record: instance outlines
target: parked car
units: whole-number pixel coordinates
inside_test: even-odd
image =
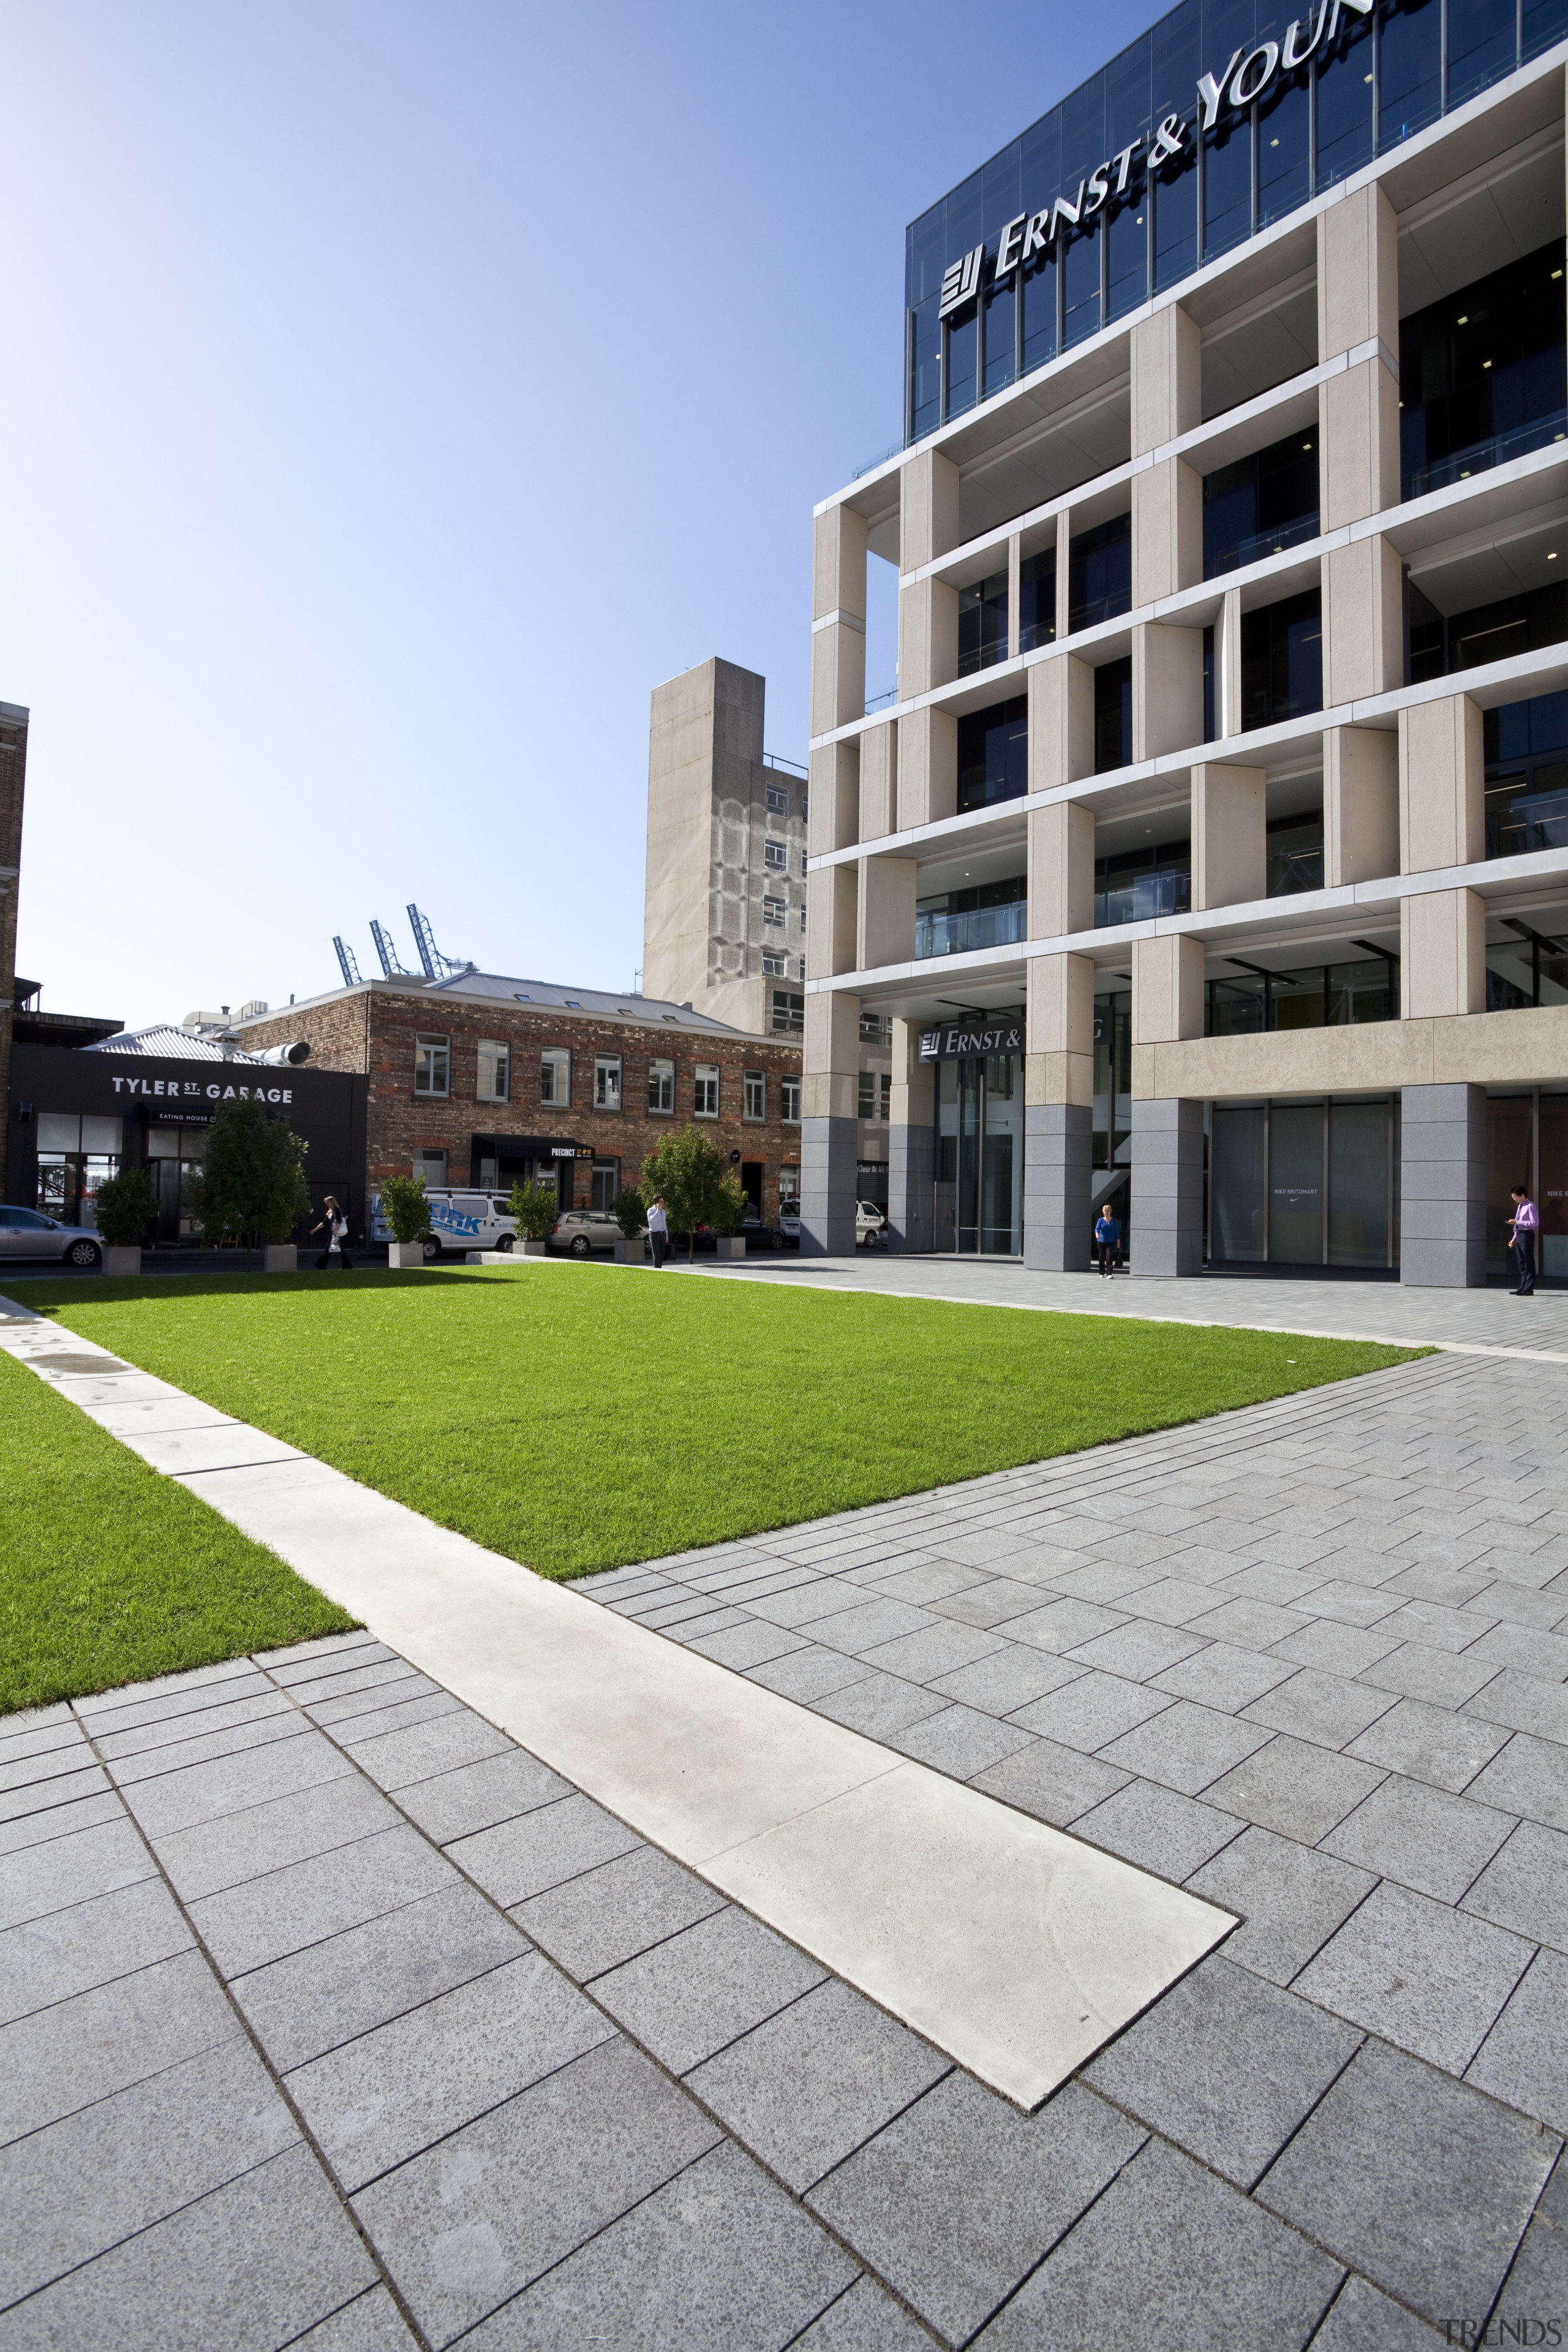
[[[784,1236],[786,1244],[799,1248],[801,1240],[801,1226],[798,1204],[781,1205],[778,1222],[780,1231]]]
[[[10,1260],[30,1258],[55,1261],[83,1267],[96,1266],[101,1263],[101,1246],[94,1233],[64,1223],[32,1209],[0,1205],[0,1258]]]
[[[856,1246],[867,1248],[886,1247],[889,1223],[885,1212],[874,1202],[858,1199],[856,1220]]]
[[[426,1191],[430,1212],[430,1229],[423,1238],[426,1263],[436,1261],[444,1254],[462,1255],[477,1249],[510,1252],[514,1248],[518,1226],[510,1213],[509,1196],[445,1188]],[[370,1235],[372,1242],[390,1243],[392,1232],[380,1213],[380,1193],[372,1197]]]
[[[575,1208],[563,1213],[558,1219],[548,1242],[551,1249],[566,1251],[575,1256],[584,1258],[595,1251],[612,1249],[623,1237],[615,1216],[607,1210]]]
[[[798,1223],[793,1234],[785,1232],[783,1222],[769,1223],[752,1207],[744,1218],[740,1232],[749,1252],[778,1252],[790,1247],[799,1248]]]

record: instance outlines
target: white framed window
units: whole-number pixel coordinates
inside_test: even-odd
[[[621,1105],[622,1062],[619,1055],[596,1055],[595,1058],[595,1108],[601,1110],[619,1111]]]
[[[673,1113],[674,1102],[675,1064],[669,1059],[652,1059],[648,1066],[648,1112],[655,1115],[668,1115]]]
[[[559,1108],[569,1107],[571,1098],[571,1054],[567,1048],[548,1048],[542,1050],[541,1057],[541,1102]]]
[[[800,852],[800,874],[802,878],[805,879],[807,876],[807,851],[803,847]]]
[[[761,1121],[765,1118],[766,1087],[765,1073],[748,1069],[743,1075],[743,1118],[750,1121]]]
[[[788,860],[787,845],[783,842],[769,838],[764,844],[764,866],[769,870],[783,873],[787,871]]]
[[[803,936],[806,932],[807,925],[807,908],[803,904],[799,909],[799,929]]]
[[[777,897],[764,895],[763,901],[763,912],[764,925],[783,928],[787,923],[787,906],[784,900]]]
[[[510,1046],[502,1041],[482,1039],[479,1041],[477,1097],[481,1100],[505,1103],[509,1097],[510,1074]]]
[[[863,1070],[858,1073],[858,1117],[863,1119],[873,1119],[876,1115],[876,1080],[874,1073]]]
[[[720,1107],[720,1073],[717,1066],[697,1065],[695,1075],[694,1115],[699,1118],[718,1118]]]
[[[891,1039],[891,1017],[882,1015],[875,1012],[863,1011],[859,1017],[859,1036],[863,1041],[878,1043]]]
[[[446,1097],[449,1094],[450,1066],[450,1041],[447,1035],[418,1033],[416,1039],[415,1075],[414,1091],[417,1096]]]
[[[773,1032],[805,1032],[805,1002],[803,994],[789,991],[777,989],[772,992],[771,1024]]]
[[[806,960],[803,954],[798,960],[798,978],[802,984],[806,981]]]
[[[779,978],[787,977],[788,956],[782,951],[763,950],[761,967],[764,976]]]
[[[765,789],[766,807],[772,813],[788,815],[788,791],[777,786],[769,785]]]
[[[620,1189],[620,1163],[618,1160],[598,1158],[595,1160],[592,1170],[591,1207],[601,1212],[611,1210]]]
[[[784,1124],[799,1124],[801,1120],[801,1079],[797,1076],[786,1076],[780,1081],[781,1116]]]
[[[417,1178],[422,1178],[427,1190],[446,1188],[447,1180],[447,1155],[444,1150],[416,1150],[411,1153],[412,1174]]]

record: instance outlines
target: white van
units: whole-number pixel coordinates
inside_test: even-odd
[[[444,1255],[461,1255],[471,1250],[513,1251],[518,1228],[509,1208],[509,1196],[470,1191],[427,1189],[430,1229],[424,1244],[426,1261],[430,1263]],[[380,1193],[372,1197],[371,1240],[389,1244],[392,1234],[380,1212]]]

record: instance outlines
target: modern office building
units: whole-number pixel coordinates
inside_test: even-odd
[[[28,717],[26,709],[0,703],[0,1103],[7,1099],[14,1013],[19,992],[16,971],[16,949]],[[28,984],[26,993],[36,994],[36,984]]]
[[[816,511],[803,1197],[811,1246],[851,1247],[865,1018],[892,1020],[889,1212],[902,1247],[1017,1255],[1039,1268],[1083,1266],[1097,1200],[1118,1204],[1137,1274],[1308,1267],[1460,1286],[1500,1274],[1509,1186],[1523,1181],[1542,1199],[1545,1274],[1568,1278],[1568,394],[1564,368],[1564,0],[1326,0],[1290,21],[1247,0],[1188,0],[913,223],[907,233],[903,437]],[[898,698],[865,710],[867,562],[897,568]]]

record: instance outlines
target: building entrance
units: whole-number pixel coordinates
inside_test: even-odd
[[[1389,1272],[1399,1263],[1399,1108],[1397,1097],[1213,1104],[1210,1120],[1209,1258],[1214,1265],[1318,1266]]]
[[[1019,1255],[1022,1248],[1023,1104],[1022,1055],[1000,1054],[955,1057],[939,1062],[937,1078],[937,1165],[934,1204],[934,1245],[937,1250],[968,1254]]]

